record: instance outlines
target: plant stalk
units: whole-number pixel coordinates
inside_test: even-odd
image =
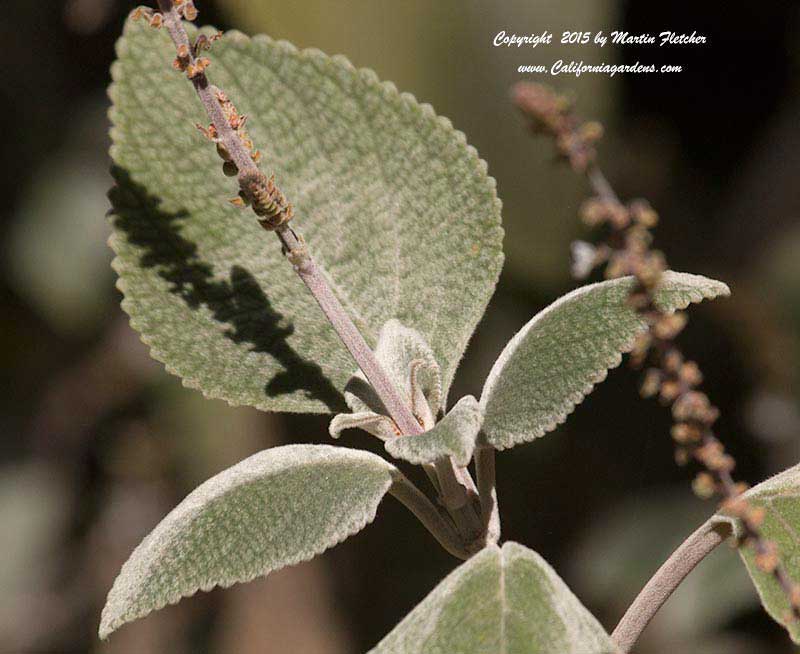
[[[731,534],[731,526],[711,518],[687,538],[672,554],[650,579],[630,606],[612,633],[611,638],[618,646],[622,654],[627,654],[656,613],[693,569],[712,551]]]
[[[481,508],[481,515],[483,522],[483,531],[485,535],[487,544],[497,544],[501,534],[501,527],[496,488],[495,453],[495,449],[489,445],[483,446],[479,445],[475,452],[475,461],[478,491]]]
[[[450,522],[413,483],[399,472],[388,492],[409,509],[436,539],[447,552],[460,559],[466,560],[477,550],[465,541]]]

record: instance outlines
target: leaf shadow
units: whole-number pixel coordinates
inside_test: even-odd
[[[126,170],[114,165],[111,172],[117,184],[109,193],[114,209],[113,226],[124,233],[127,241],[141,249],[139,264],[145,268],[155,268],[160,276],[170,284],[170,292],[178,296],[194,311],[204,306],[210,310],[215,320],[228,325],[223,334],[233,342],[250,346],[250,351],[268,354],[282,366],[282,370],[264,384],[265,396],[272,398],[301,391],[307,398],[322,402],[332,413],[347,410],[342,395],[325,375],[319,365],[301,356],[287,341],[296,329],[290,320],[276,310],[254,276],[246,268],[236,265],[231,267],[229,280],[215,279],[213,266],[198,255],[198,245],[181,234],[181,222],[189,216],[185,210],[169,213],[160,209],[160,199],[149,194],[145,188],[132,180]]]

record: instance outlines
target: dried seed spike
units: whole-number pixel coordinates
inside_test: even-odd
[[[702,383],[702,374],[694,362],[664,363],[664,355],[683,326],[676,320],[665,320],[655,304],[655,291],[667,266],[663,255],[651,250],[652,235],[649,230],[658,223],[658,215],[646,201],[632,201],[627,209],[615,210],[615,205],[621,206],[613,189],[595,163],[595,152],[592,144],[601,132],[597,127],[577,120],[567,99],[540,84],[521,82],[513,87],[513,102],[528,118],[531,132],[546,133],[553,138],[559,158],[568,160],[575,172],[586,173],[593,190],[599,197],[587,201],[581,208],[580,217],[589,226],[608,223],[610,234],[604,242],[609,251],[605,275],[609,279],[629,274],[636,276],[638,283],[631,293],[630,303],[651,328],[650,332],[657,338],[635,349],[630,362],[639,366],[650,356],[663,370],[649,371],[643,384],[643,395],[650,395],[661,387],[660,396],[668,404],[677,399],[673,410],[677,421],[681,412],[686,419],[673,426],[672,433],[676,443],[675,458],[678,465],[685,465],[693,457],[705,465],[707,470],[699,475],[693,484],[696,492],[704,496],[719,493],[738,510],[747,529],[738,546],[750,545],[755,551],[757,565],[764,571],[774,575],[789,600],[792,609],[783,616],[784,623],[797,624],[800,619],[800,586],[792,581],[785,567],[781,565],[776,545],[766,540],[758,531],[764,513],[759,509],[734,500],[745,489],[729,477],[735,463],[710,428],[720,413],[706,397],[693,390]]]

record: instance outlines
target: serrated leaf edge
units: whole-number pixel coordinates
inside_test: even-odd
[[[285,564],[267,569],[247,575],[241,579],[229,582],[218,582],[198,588],[189,593],[174,595],[170,598],[134,616],[124,618],[118,617],[105,623],[109,600],[126,568],[140,550],[144,549],[153,534],[160,524],[166,520],[172,512],[163,518],[132,552],[120,571],[109,593],[102,613],[98,633],[101,640],[105,640],[112,633],[126,624],[142,618],[166,607],[175,605],[183,599],[192,597],[201,591],[208,592],[218,587],[225,589],[239,583],[246,583],[260,577],[264,577],[272,572],[306,562],[338,545],[351,536],[359,532],[374,521],[380,503],[395,479],[403,475],[397,468],[380,457],[364,450],[345,448],[327,445],[306,445],[296,444],[273,448],[254,454],[232,467],[237,467],[254,457],[278,450],[313,448],[318,451],[323,448],[331,453],[343,453],[365,461],[379,462],[385,466],[389,477],[382,495],[363,513],[363,519],[353,522],[350,529],[333,542],[323,547],[316,547],[309,553],[290,557]],[[217,478],[222,471],[196,488],[174,508],[173,512],[202,488]],[[270,472],[279,472],[289,466],[284,466]],[[314,464],[300,464],[307,466]]]
[[[415,95],[407,92],[400,92],[392,81],[382,81],[372,69],[355,67],[344,54],[329,55],[316,48],[301,49],[286,40],[277,40],[263,34],[249,36],[237,30],[230,30],[223,33],[222,39],[230,40],[235,46],[245,46],[250,42],[276,47],[299,57],[334,65],[341,69],[357,73],[367,84],[379,87],[384,94],[400,99],[407,108],[419,110],[420,116],[435,123],[439,128],[452,133],[460,147],[464,148],[473,165],[473,170],[484,178],[491,192],[494,207],[498,220],[494,228],[502,243],[504,232],[501,220],[502,202],[498,196],[496,179],[488,174],[488,163],[480,157],[476,148],[468,143],[464,132],[455,128],[447,117],[437,115],[432,105],[418,101]],[[107,242],[115,254],[111,266],[118,275],[117,288],[123,295],[120,306],[129,317],[131,327],[139,334],[141,342],[149,348],[151,357],[164,365],[168,373],[180,378],[184,387],[200,391],[205,398],[223,400],[230,406],[250,406],[266,412],[272,412],[329,414],[333,412],[321,407],[317,411],[295,409],[292,405],[287,406],[272,398],[271,404],[240,402],[225,395],[224,389],[204,388],[202,378],[189,375],[184,376],[177,368],[166,361],[167,354],[160,350],[139,327],[135,315],[136,311],[125,299],[125,288],[121,271],[122,261],[116,246],[117,235],[113,232]],[[111,103],[107,114],[110,122],[109,133],[111,140],[110,153],[113,162],[116,142],[120,140],[114,102],[114,96],[118,82],[119,67],[115,59],[110,68],[112,82],[106,91]],[[115,45],[115,53],[119,59],[127,45],[127,38],[133,26],[132,21],[126,20],[123,27],[123,32]],[[193,30],[209,35],[218,33],[217,28],[207,25],[199,28],[188,22],[187,27],[191,36]],[[448,390],[460,362],[455,360],[452,370],[447,372],[449,378],[443,379],[443,387]],[[504,261],[504,254],[502,248],[497,254],[497,272],[494,282],[496,287]],[[460,349],[462,359],[472,335],[470,333]],[[112,224],[116,215],[112,207],[107,217]],[[477,323],[488,305],[491,294],[480,311]],[[170,64],[165,60],[165,67]]]
[[[504,439],[509,442],[498,443],[493,440],[492,445],[499,451],[509,449],[519,444],[537,439],[552,431],[565,422],[568,417],[596,386],[607,378],[608,372],[621,364],[624,354],[629,353],[635,344],[637,336],[647,330],[646,324],[642,323],[634,335],[607,361],[605,370],[600,371],[593,376],[583,389],[566,398],[564,406],[552,420],[530,432],[518,433],[503,431]],[[480,406],[484,412],[493,386],[518,344],[541,319],[573,299],[609,282],[605,281],[580,287],[561,297],[539,313],[517,332],[507,344],[494,364],[486,380],[480,399]],[[691,304],[730,295],[730,288],[722,282],[701,276],[667,271],[663,275],[699,278],[709,283],[707,286],[680,291],[689,297],[668,309],[667,314],[686,309]],[[624,283],[631,283],[634,277],[624,277],[614,281]],[[665,293],[679,292],[676,290]],[[711,290],[712,285],[716,290]]]
[[[468,395],[461,398],[444,418],[431,429],[418,435],[410,436],[398,436],[384,442],[384,448],[393,458],[401,459],[413,464],[418,465],[435,462],[429,457],[419,455],[401,446],[409,439],[415,439],[424,438],[441,425],[444,420],[461,404],[469,404],[469,407],[462,406],[461,410],[473,408],[472,403],[478,414],[477,425],[474,437],[465,438],[463,434],[458,434],[458,445],[464,445],[462,451],[457,452],[455,448],[449,448],[446,453],[450,455],[459,466],[466,467],[472,458],[482,420],[482,415],[479,404],[473,396]]]

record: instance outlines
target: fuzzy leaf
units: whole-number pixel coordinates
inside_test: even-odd
[[[374,355],[424,428],[429,429],[433,426],[442,402],[441,371],[430,347],[417,330],[409,329],[393,318],[381,327]],[[338,438],[344,429],[360,428],[385,441],[400,435],[396,425],[388,415],[382,403],[362,372],[358,369],[347,382],[344,398],[352,413],[335,415],[329,426],[329,433],[334,438]]]
[[[208,480],[191,493],[144,539],[124,565],[110,592],[101,618],[100,637],[104,638],[122,625],[195,593],[250,580],[286,566],[307,560],[356,533],[373,520],[379,503],[391,485],[396,468],[372,453],[323,445],[289,445],[259,452]]]
[[[538,554],[516,543],[508,542],[501,548],[489,546],[453,571],[401,622],[372,650],[370,654],[431,654],[435,653],[482,654],[500,652],[520,654],[610,654],[618,651],[600,624],[581,604],[555,572]]]
[[[395,384],[405,400],[419,417],[431,422],[440,409],[442,396],[440,367],[430,346],[421,334],[393,319],[384,324],[380,331],[375,351],[375,357]],[[371,411],[377,413],[384,411],[383,405],[361,370],[356,370],[346,385],[345,400],[352,412]]]
[[[777,545],[780,560],[793,581],[800,582],[800,464],[789,469],[753,487],[742,496],[753,505],[765,508],[765,518],[759,533]],[[786,594],[774,577],[762,571],[756,566],[753,549],[747,546],[738,548],[763,605],[769,615],[788,630],[792,640],[800,644],[800,622],[786,619],[791,616],[790,605]],[[738,521],[721,513],[718,518],[732,524],[735,533],[739,536],[740,528]]]
[[[295,222],[352,318],[373,346],[384,321],[395,317],[424,336],[442,367],[445,389],[494,288],[502,264],[500,204],[485,164],[450,122],[366,70],[357,70],[342,57],[329,57],[315,50],[298,51],[288,43],[229,32],[213,46],[209,76],[248,118],[247,130],[264,155],[264,163],[295,207]],[[228,205],[238,190],[235,180],[222,176],[220,157],[192,124],[208,122],[190,83],[170,65],[176,54],[166,33],[129,20],[117,47],[118,57],[112,68],[112,150],[117,188],[112,192],[115,263],[124,297],[123,307],[155,356],[188,385],[210,396],[267,410],[333,413],[344,408],[342,394],[353,369],[352,359],[280,252],[279,242],[259,228],[253,215]]]
[[[471,396],[466,396],[460,399],[442,420],[431,429],[423,434],[411,436],[399,436],[385,441],[384,445],[387,452],[394,457],[416,464],[430,463],[447,456],[453,457],[457,465],[464,467],[468,465],[473,455],[476,439],[482,423],[482,414],[477,400]]]
[[[483,430],[489,442],[500,450],[541,437],[564,421],[566,417],[607,374],[608,370],[619,365],[622,353],[630,350],[638,334],[646,328],[644,322],[625,302],[633,283],[633,278],[623,278],[582,287],[564,296],[539,313],[511,339],[495,363],[485,383],[481,399],[484,416]],[[724,283],[696,275],[667,272],[657,293],[657,303],[662,310],[672,311],[685,308],[691,303],[727,295],[731,292]]]
[[[329,425],[329,433],[334,439],[338,439],[343,431],[349,429],[361,429],[384,440],[396,437],[397,433],[395,424],[389,417],[370,411],[361,411],[352,413],[338,414],[332,419]]]

